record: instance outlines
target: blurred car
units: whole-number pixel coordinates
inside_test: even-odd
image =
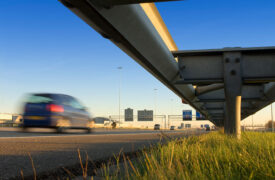
[[[94,126],[94,122],[84,106],[81,105],[78,100],[71,96],[62,94],[44,94],[32,94],[28,97],[26,102],[24,106],[23,120],[22,127],[25,128],[35,127],[56,128],[57,132],[61,132],[65,129],[71,128],[72,129],[86,129],[88,133],[92,131],[91,130]]]
[[[210,127],[208,125],[206,128],[206,131],[210,131]]]
[[[160,124],[155,124],[154,126],[154,130],[160,130]]]
[[[171,126],[170,129],[171,130],[175,130],[175,126]]]

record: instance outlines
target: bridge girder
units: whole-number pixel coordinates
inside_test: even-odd
[[[177,51],[173,52],[174,56],[178,58],[178,63],[181,79],[175,83],[178,84],[191,84],[197,86],[196,92],[197,102],[201,102],[204,103],[203,108],[206,109],[209,114],[210,120],[217,119],[223,119],[224,121],[225,131],[229,134],[235,134],[238,138],[240,135],[240,120],[254,113],[259,109],[274,101],[274,95],[270,95],[275,92],[275,47],[262,47],[260,48],[229,48],[209,50],[181,51]],[[216,107],[209,107],[209,102],[216,103]],[[247,103],[242,105],[242,101]]]
[[[118,1],[104,0],[59,0],[66,6],[105,38],[109,39],[171,90],[207,118],[217,125],[227,125],[223,122],[231,122],[238,123],[236,119],[242,119],[254,113],[269,104],[275,100],[275,66],[274,62],[275,54],[275,47],[263,48],[237,48],[206,50],[184,51],[172,51],[177,49],[175,44],[165,25],[153,4],[146,10],[145,5],[133,4],[128,4],[137,1],[125,0]],[[237,128],[234,124],[234,127],[228,126],[228,133],[235,133]],[[224,115],[228,115],[229,111],[235,112],[227,121]],[[152,8],[151,14],[146,11]],[[175,60],[174,56],[179,60],[177,64]],[[230,103],[231,99],[235,99]]]

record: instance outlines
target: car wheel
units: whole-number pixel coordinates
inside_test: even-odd
[[[68,129],[71,125],[70,121],[66,119],[61,119],[57,120],[57,122],[56,129],[57,133],[63,133],[65,129]]]
[[[91,122],[88,122],[86,126],[87,127],[86,131],[87,129],[87,133],[91,133],[92,132],[92,128],[96,127],[95,126],[95,122],[93,121],[89,121]]]
[[[21,129],[22,132],[27,132],[28,128],[26,126],[22,126]]]
[[[63,133],[64,131],[64,127],[57,127],[56,130],[57,133]]]
[[[87,128],[86,132],[88,133],[88,134],[92,132],[92,129],[91,128]]]

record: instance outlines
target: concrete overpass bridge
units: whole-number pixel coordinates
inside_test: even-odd
[[[240,138],[240,121],[268,105],[275,100],[275,47],[245,48],[229,48],[209,50],[179,51],[153,2],[157,2],[157,0],[59,0],[63,4],[105,38],[111,41],[181,98],[183,102],[189,104],[217,126],[224,126],[226,134],[233,134]],[[169,1],[167,0],[158,0],[161,1]]]

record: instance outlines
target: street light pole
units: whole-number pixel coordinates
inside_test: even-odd
[[[119,70],[119,127],[121,122],[120,112],[121,98],[121,73],[122,67],[120,66],[116,68]]]

